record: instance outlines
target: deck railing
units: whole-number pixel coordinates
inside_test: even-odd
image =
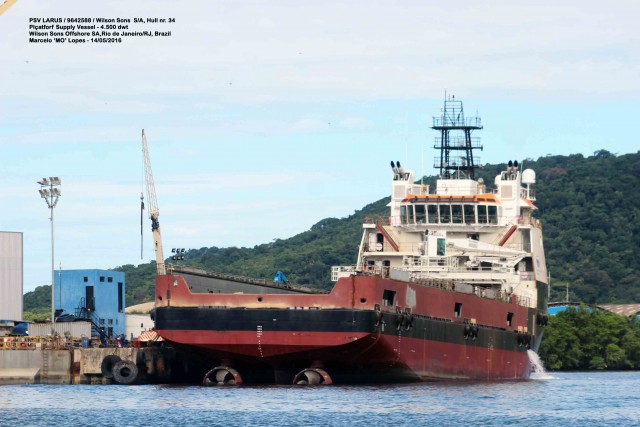
[[[49,336],[42,336],[34,337],[30,336],[18,337],[0,337],[0,349],[7,350],[36,350],[41,349],[54,350],[58,350],[87,347],[101,347],[112,348],[123,347],[122,343],[114,339],[110,339],[103,342],[97,339],[91,339],[83,337]]]

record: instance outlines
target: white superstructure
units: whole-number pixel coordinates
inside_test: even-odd
[[[509,300],[515,295],[522,306],[537,307],[542,295],[548,292],[547,274],[540,221],[533,216],[535,196],[532,186],[535,182],[535,172],[530,169],[522,170],[518,162],[509,161],[506,169],[494,178],[495,189],[488,190],[482,179],[474,180],[472,149],[481,148],[476,138],[470,138],[471,130],[481,129],[479,118],[465,119],[460,101],[450,101],[443,110],[443,116],[434,119],[434,129],[442,130],[442,137],[436,142],[436,148],[442,148],[441,174],[434,189],[417,183],[413,172],[402,168],[399,162],[391,162],[393,176],[389,218],[366,218],[356,266],[351,267],[333,267],[332,276],[334,280],[352,273],[371,274],[429,285],[448,287],[452,290],[475,293],[480,296]],[[467,156],[455,158],[459,167],[451,160],[448,150],[466,150]],[[461,130],[466,134],[457,139],[449,135],[450,130]],[[457,122],[449,117],[457,117]]]

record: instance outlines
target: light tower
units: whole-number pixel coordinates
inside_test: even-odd
[[[50,210],[51,232],[51,315],[52,323],[55,322],[54,293],[54,279],[55,275],[54,252],[54,209],[57,204],[61,194],[60,188],[61,184],[59,177],[52,177],[48,178],[43,178],[42,180],[37,182],[40,186],[39,192],[42,198],[46,201],[47,205]]]

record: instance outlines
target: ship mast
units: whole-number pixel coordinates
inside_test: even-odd
[[[462,101],[456,100],[454,95],[446,96],[440,117],[433,117],[433,124],[432,129],[440,131],[440,136],[436,138],[434,148],[440,149],[440,158],[434,158],[434,168],[438,168],[441,179],[462,178],[460,175],[464,174],[464,179],[475,179],[475,169],[479,167],[479,158],[473,156],[473,150],[483,148],[478,137],[471,137],[472,131],[482,129],[480,117],[465,118]]]
[[[157,202],[152,170],[146,138],[144,130],[142,130],[142,147],[144,163],[145,181],[148,204],[148,214],[152,224],[152,231],[154,242],[157,271],[157,275],[165,275],[166,273],[163,253],[159,219],[159,210]]]

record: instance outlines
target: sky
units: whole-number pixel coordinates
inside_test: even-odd
[[[18,0],[0,16],[0,230],[24,233],[24,292],[51,283],[51,225],[48,208],[38,192],[41,177],[60,176],[62,195],[54,211],[55,269],[113,268],[121,265],[146,263],[154,259],[149,220],[145,215],[142,258],[140,228],[140,195],[143,188],[141,129],[146,131],[154,177],[165,255],[173,248],[252,246],[296,235],[326,217],[344,217],[391,193],[390,160],[398,160],[418,176],[435,174],[432,117],[437,116],[446,92],[464,101],[466,116],[481,116],[484,129],[473,136],[480,136],[485,149],[478,153],[482,164],[577,153],[588,155],[603,148],[619,155],[639,151],[640,143],[634,132],[640,98],[640,2],[548,1],[523,2],[344,1],[149,1]],[[117,44],[29,44],[29,19],[60,17],[121,18],[175,18],[175,23],[152,26],[147,29],[173,32],[170,37],[125,38]]]

